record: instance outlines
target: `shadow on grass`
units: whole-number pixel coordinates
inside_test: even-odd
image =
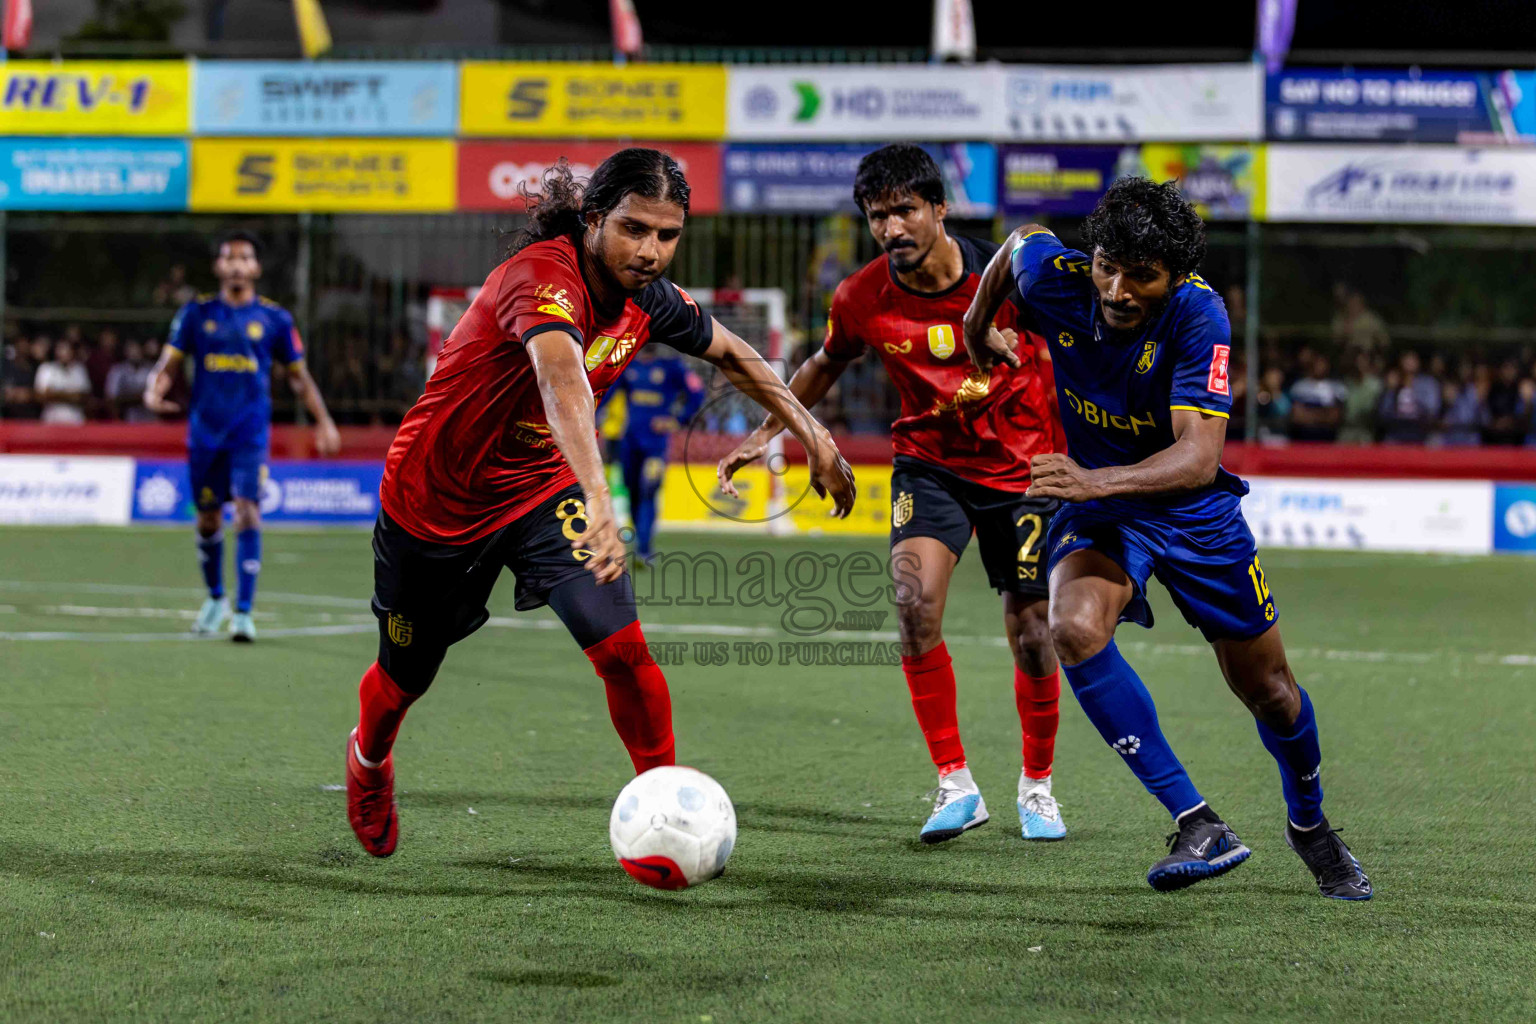
[[[470,976],[480,980],[508,986],[537,986],[579,988],[595,988],[621,985],[621,979],[614,976],[590,972],[563,970],[537,970],[507,971],[472,971]]]

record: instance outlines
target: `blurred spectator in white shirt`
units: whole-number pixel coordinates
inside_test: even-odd
[[[78,358],[74,343],[62,339],[55,345],[55,358],[39,366],[34,383],[36,398],[43,405],[42,422],[58,424],[83,424],[86,419],[84,407],[91,395],[90,379],[85,366]]]

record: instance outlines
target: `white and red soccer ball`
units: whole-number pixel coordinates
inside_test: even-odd
[[[711,777],[695,769],[678,766],[653,768],[632,780],[620,793],[610,815],[610,840],[614,854],[625,871],[641,883],[655,888],[673,890],[700,884],[721,875],[733,848],[737,832],[734,806],[722,786]]]

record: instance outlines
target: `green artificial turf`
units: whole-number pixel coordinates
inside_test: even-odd
[[[1325,901],[1283,840],[1277,771],[1199,639],[1156,590],[1157,630],[1121,629],[1121,646],[1156,696],[1165,730],[1198,785],[1255,852],[1234,874],[1165,896],[1144,883],[1169,823],[1064,693],[1055,785],[1071,833],[1061,844],[1022,843],[1013,808],[1020,745],[999,606],[972,551],[958,570],[946,618],[968,757],[994,817],[987,827],[935,848],[916,841],[934,778],[896,666],[756,666],[737,643],[766,643],[777,662],[784,607],[740,602],[642,607],[651,640],[668,642],[679,759],[714,774],[734,797],[742,831],[724,878],[674,895],[641,888],[615,865],[607,844],[608,807],[630,772],[587,659],[546,612],[514,616],[510,579],[493,598],[493,623],[452,651],[433,691],[410,712],[396,750],[402,821],[400,851],[386,862],[364,856],[344,821],[342,744],[356,717],[356,681],[373,657],[368,536],[362,532],[268,532],[256,646],[177,639],[200,598],[191,535],[177,530],[0,529],[0,1020],[629,1021],[1526,1020],[1536,1016],[1536,784],[1536,562],[1273,551],[1263,557],[1298,676],[1313,694],[1321,724],[1328,811],[1375,880],[1377,899],[1364,905]],[[782,566],[798,551],[845,562],[882,544],[672,534],[662,546],[737,558],[761,550]],[[830,583],[819,591],[841,619],[855,606]],[[848,629],[822,641],[869,639]]]

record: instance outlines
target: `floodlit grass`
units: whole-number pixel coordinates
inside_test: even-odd
[[[403,829],[399,853],[385,862],[364,856],[345,823],[341,745],[354,720],[356,681],[374,654],[369,543],[364,532],[269,533],[256,646],[178,640],[199,600],[190,535],[163,530],[0,530],[0,1020],[609,1021],[1010,1021],[1224,1019],[1527,1020],[1536,1014],[1536,827],[1532,826],[1536,745],[1536,562],[1271,551],[1264,559],[1299,676],[1314,696],[1321,722],[1328,810],[1374,878],[1378,898],[1360,906],[1324,900],[1284,841],[1277,772],[1207,651],[1164,598],[1154,633],[1125,627],[1120,642],[1157,697],[1166,731],[1197,783],[1256,853],[1234,874],[1171,896],[1153,893],[1143,879],[1169,823],[1065,695],[1055,783],[1071,832],[1062,844],[1022,843],[1011,807],[1020,745],[999,608],[971,551],[958,572],[945,626],[959,677],[963,739],[994,818],[987,827],[935,848],[916,842],[933,778],[898,667],[742,665],[737,643],[768,643],[777,663],[784,606],[644,606],[651,641],[687,644],[669,668],[681,760],[719,777],[736,801],[742,833],[725,878],[680,895],[649,891],[622,874],[606,846],[607,809],[630,772],[588,661],[546,613],[515,616],[509,579],[493,600],[494,623],[452,651],[433,691],[409,715],[397,751]],[[852,543],[671,535],[664,546],[692,552],[850,555]],[[726,643],[729,666],[699,665],[698,642]],[[854,606],[830,584],[822,590],[840,616]]]

